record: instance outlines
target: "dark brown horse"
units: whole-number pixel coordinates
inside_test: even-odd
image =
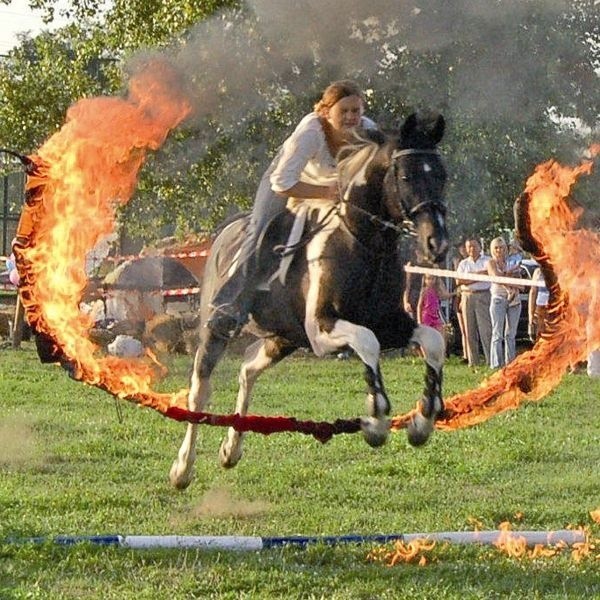
[[[424,443],[432,432],[435,420],[443,410],[441,390],[444,344],[441,334],[432,328],[418,325],[402,308],[404,273],[399,251],[400,241],[408,234],[416,236],[424,256],[435,264],[444,258],[448,245],[443,194],[446,173],[436,147],[444,133],[443,117],[427,121],[412,114],[395,135],[374,134],[341,151],[338,168],[342,200],[339,204],[289,200],[287,213],[272,225],[261,246],[267,265],[275,247],[285,248],[292,225],[304,219],[303,231],[294,253],[283,252],[290,264],[275,277],[268,267],[264,272],[264,285],[256,293],[247,330],[259,338],[247,348],[240,373],[236,413],[247,414],[252,387],[261,373],[299,348],[310,347],[318,357],[351,348],[364,364],[368,389],[367,402],[368,416],[362,419],[363,436],[372,447],[384,444],[388,435],[390,406],[379,367],[380,349],[419,345],[426,360],[426,385],[419,412],[408,429],[409,440],[415,445]],[[209,301],[231,268],[248,216],[230,223],[215,240],[205,274],[201,304],[201,322],[205,324],[210,314]],[[188,404],[191,411],[202,411],[210,398],[210,376],[228,344],[203,326],[195,359]],[[172,484],[183,489],[191,482],[198,426],[191,423],[170,474]],[[230,429],[220,448],[220,460],[224,467],[232,467],[241,459],[243,434]]]

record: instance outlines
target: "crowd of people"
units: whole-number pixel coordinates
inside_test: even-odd
[[[502,237],[495,237],[490,244],[490,255],[484,254],[480,239],[472,237],[459,244],[451,266],[458,273],[453,291],[447,291],[442,278],[426,275],[421,280],[414,274],[408,274],[406,289],[403,301],[405,310],[410,313],[421,323],[443,331],[445,319],[441,309],[442,300],[452,300],[448,313],[455,313],[460,332],[463,359],[469,366],[476,367],[483,364],[495,369],[505,366],[515,358],[517,330],[522,309],[521,294],[522,286],[487,281],[483,278],[471,279],[471,275],[481,275],[504,278],[520,278],[523,253],[515,239],[508,242]],[[548,300],[548,289],[535,287],[530,293],[529,319],[531,324],[529,334],[532,340],[543,332],[545,304]],[[542,277],[538,268],[534,277]],[[415,297],[415,287],[421,289]]]

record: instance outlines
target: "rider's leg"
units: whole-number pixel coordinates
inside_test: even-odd
[[[256,196],[250,224],[239,252],[237,268],[216,293],[211,302],[211,306],[214,311],[206,324],[213,332],[228,337],[236,334],[247,321],[257,283],[256,278],[257,272],[256,251],[257,242],[263,230],[273,217],[285,208],[285,199],[278,195],[271,189],[270,178],[271,168],[269,168],[261,180]]]

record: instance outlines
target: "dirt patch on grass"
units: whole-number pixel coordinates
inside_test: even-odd
[[[217,487],[207,491],[201,499],[199,504],[191,507],[184,518],[180,513],[171,521],[184,519],[189,520],[232,517],[237,518],[251,518],[263,515],[270,510],[270,505],[267,501],[257,500],[252,501],[234,497],[231,492],[227,487]]]
[[[8,418],[0,421],[0,467],[7,466],[39,465],[40,461],[40,457],[35,435],[32,427],[22,418]]]

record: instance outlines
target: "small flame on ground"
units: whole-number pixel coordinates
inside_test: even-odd
[[[555,544],[536,544],[530,547],[525,537],[512,529],[510,522],[503,522],[498,526],[499,532],[497,540],[493,542],[493,546],[500,552],[512,558],[519,560],[531,560],[548,559],[569,552],[572,560],[577,563],[587,560],[600,560],[600,553],[595,553],[600,546],[600,540],[592,539],[587,531],[583,528],[577,528],[585,533],[585,541],[575,543],[570,546],[562,541]],[[426,553],[431,551],[437,543],[426,538],[419,538],[408,543],[401,541],[396,541],[391,549],[388,544],[373,548],[366,557],[369,561],[382,563],[389,567],[402,563],[414,563],[424,566],[429,562]]]
[[[367,560],[375,562],[380,562],[390,567],[394,566],[399,563],[415,563],[422,567],[429,563],[425,553],[431,551],[435,546],[437,542],[422,538],[418,538],[406,544],[402,539],[395,542],[392,550],[385,546],[380,546],[371,550],[367,556]]]
[[[531,549],[529,549],[525,537],[519,536],[517,532],[512,532],[510,522],[504,522],[499,525],[500,534],[498,539],[493,545],[504,553],[511,557],[520,559],[525,558],[533,559],[543,557],[551,557],[558,553],[560,549],[563,545],[559,544],[552,546],[546,546],[542,544],[537,544]]]

